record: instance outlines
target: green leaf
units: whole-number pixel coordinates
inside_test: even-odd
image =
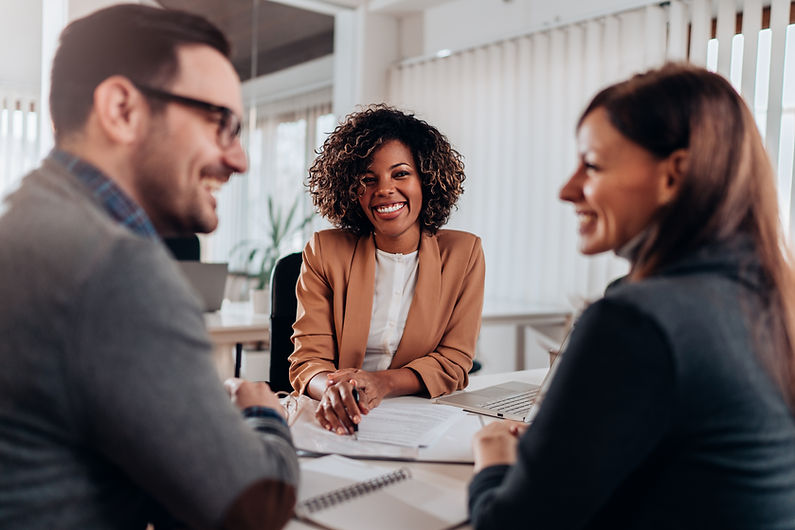
[[[239,255],[244,261],[247,273],[257,278],[257,284],[259,288],[263,287],[268,284],[275,263],[279,257],[285,239],[302,230],[311,222],[315,213],[311,213],[296,223],[296,214],[300,211],[301,197],[297,196],[286,209],[275,202],[273,196],[268,195],[265,202],[266,209],[267,235],[265,240],[257,240],[249,239],[238,242],[232,248],[230,252],[230,260]]]

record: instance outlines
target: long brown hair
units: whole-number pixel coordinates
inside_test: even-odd
[[[675,199],[660,211],[632,266],[629,279],[638,280],[651,275],[684,254],[709,242],[727,240],[739,234],[747,234],[752,240],[769,288],[762,296],[768,318],[755,315],[755,329],[764,325],[766,338],[760,341],[761,330],[753,329],[757,345],[769,344],[771,352],[762,352],[773,365],[774,375],[784,388],[792,407],[795,402],[795,364],[793,348],[795,341],[795,280],[789,248],[780,224],[774,172],[751,113],[742,99],[725,78],[701,68],[683,64],[668,64],[609,87],[597,94],[583,113],[579,123],[594,109],[604,108],[612,125],[626,137],[660,158],[665,158],[678,149],[688,149],[688,163]]]

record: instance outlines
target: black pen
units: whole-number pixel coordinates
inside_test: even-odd
[[[355,401],[358,407],[359,401],[359,394],[355,386],[352,390],[352,394]],[[354,432],[354,436],[358,441],[358,435],[357,437],[356,433],[358,430],[358,424],[355,422],[353,428]]]

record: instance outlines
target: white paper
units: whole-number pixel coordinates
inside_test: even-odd
[[[382,401],[379,406],[363,416],[358,431],[358,440],[411,447],[415,448],[432,446],[452,424],[465,413],[459,408],[422,402],[418,403],[415,398],[396,398]]]
[[[416,442],[412,440],[412,447],[369,441],[368,430],[361,427],[356,439],[353,435],[339,435],[322,428],[313,416],[318,402],[306,396],[301,396],[298,400],[298,405],[291,414],[290,420],[292,437],[296,448],[309,453],[320,454],[336,454],[359,458],[372,459],[435,461],[473,463],[471,444],[472,435],[482,426],[475,417],[457,408],[434,404],[428,400],[416,397],[390,398],[382,403],[381,407],[393,401],[413,403],[415,406],[435,412],[452,408],[455,412],[450,420],[441,422],[427,434],[428,447],[417,447]],[[364,417],[369,419],[380,407]]]
[[[306,396],[301,396],[298,401],[298,409],[295,413],[295,418],[291,417],[291,432],[295,447],[300,450],[321,454],[336,454],[366,458],[381,458],[413,460],[417,458],[419,451],[415,448],[403,447],[395,445],[372,442],[359,441],[352,435],[340,435],[322,428],[313,416],[318,402]]]

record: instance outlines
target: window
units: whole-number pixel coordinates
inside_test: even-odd
[[[230,270],[241,272],[245,269],[246,254],[239,250],[243,241],[267,241],[271,229],[267,206],[269,196],[275,209],[285,215],[295,203],[296,211],[292,225],[297,226],[302,219],[311,214],[312,206],[304,186],[307,170],[314,158],[316,150],[336,124],[335,116],[330,113],[330,102],[300,110],[268,116],[259,113],[254,117],[255,129],[248,127],[243,133],[244,146],[249,156],[249,169],[245,175],[235,175],[220,193],[218,211],[220,222],[217,230],[205,239],[203,260],[209,261],[230,262]],[[290,231],[278,250],[282,254],[301,250],[317,224],[312,222],[301,231]]]
[[[35,97],[24,96],[0,90],[0,197],[4,196],[14,190],[27,172],[34,168],[38,161],[38,122],[37,101]]]

